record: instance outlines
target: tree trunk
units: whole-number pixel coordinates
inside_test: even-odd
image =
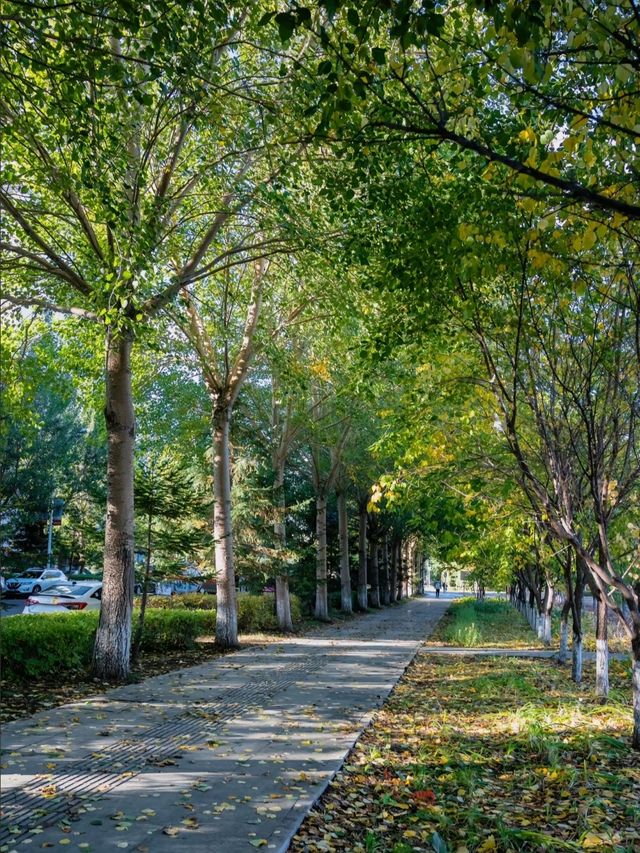
[[[605,603],[598,594],[595,604],[596,608],[596,680],[595,691],[597,696],[603,697],[607,697],[609,692],[609,658],[608,635],[608,618],[606,602]]]
[[[552,586],[548,583],[543,605],[541,640],[545,646],[550,646],[552,639],[552,617],[554,597],[554,591]]]
[[[640,635],[636,634],[632,641],[632,653],[633,657],[632,670],[633,712],[633,724],[632,747],[636,750],[640,750]]]
[[[353,611],[349,558],[348,524],[346,497],[345,492],[341,490],[336,493],[337,500],[339,535],[340,557],[341,606],[341,610],[350,615]]]
[[[291,614],[289,579],[283,568],[283,554],[286,544],[285,512],[286,508],[284,488],[284,466],[279,465],[276,470],[274,479],[273,494],[275,512],[274,531],[275,544],[278,552],[278,566],[276,576],[276,587],[275,591],[276,605],[276,615],[278,627],[282,632],[289,633],[293,632],[293,624]]]
[[[134,497],[133,474],[135,426],[132,396],[130,359],[132,343],[130,337],[109,331],[107,342],[105,418],[108,444],[107,467],[107,500],[102,598],[99,623],[96,635],[92,663],[93,674],[101,680],[122,681],[129,675],[134,576]]]
[[[326,518],[327,502],[324,493],[319,493],[316,498],[316,534],[317,538],[316,553],[316,593],[315,618],[324,621],[329,621],[327,577],[327,541]]]
[[[572,679],[576,684],[580,684],[582,680],[583,658],[583,644],[582,635],[574,630],[572,644]]]
[[[379,596],[378,595],[379,604],[385,606],[389,605],[391,600],[390,593],[390,576],[389,553],[388,537],[385,534],[383,545],[381,549],[382,559],[380,563],[380,552],[376,550],[376,559],[378,560]]]
[[[230,464],[229,432],[231,412],[228,407],[214,412],[213,429],[214,460],[213,465],[214,493],[214,530],[216,586],[216,642],[223,648],[234,648],[238,646],[237,618],[237,610],[231,517],[231,487]]]
[[[372,607],[379,608],[380,604],[379,573],[378,568],[378,547],[377,543],[374,539],[370,539],[369,543],[370,553],[369,551],[370,581],[370,602]]]
[[[276,584],[276,611],[277,623],[280,631],[290,634],[293,630],[290,602],[289,579],[287,575],[282,574],[276,576],[275,582]]]
[[[147,554],[140,607],[140,612],[134,640],[132,646],[131,659],[134,663],[138,661],[141,647],[148,596],[148,586],[151,570],[152,521],[154,516],[149,511],[147,525]]]
[[[359,508],[359,555],[357,595],[359,608],[363,613],[368,609],[367,592],[367,586],[368,582],[367,573],[367,514],[366,505]]]
[[[566,601],[563,606],[561,613],[560,636],[560,645],[558,657],[558,662],[562,664],[566,664],[568,657],[568,637],[569,633],[568,618],[571,607],[569,601]]]
[[[392,540],[390,547],[390,560],[389,583],[389,599],[390,603],[396,602],[398,589],[398,549],[396,540]]]

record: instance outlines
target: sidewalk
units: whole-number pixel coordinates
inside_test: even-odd
[[[135,850],[141,853],[241,853],[259,848],[284,852],[301,821],[343,762],[344,757],[451,602],[421,598],[362,617],[343,627],[331,626],[310,638],[295,638],[264,648],[250,648],[209,663],[164,675],[5,725],[2,732],[3,816],[0,852],[66,845],[85,851]]]

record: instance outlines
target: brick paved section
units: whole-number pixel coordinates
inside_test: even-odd
[[[128,849],[140,853],[245,853],[257,849],[286,851],[289,840],[362,731],[446,609],[450,601],[420,598],[355,619],[343,626],[329,626],[312,637],[290,639],[264,648],[249,648],[206,664],[160,676],[5,725],[2,732],[2,821],[0,852],[62,846],[96,853]]]

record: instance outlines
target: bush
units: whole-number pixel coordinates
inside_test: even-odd
[[[42,679],[52,679],[63,673],[80,672],[86,670],[90,664],[95,633],[98,622],[98,613],[94,611],[89,613],[52,614],[35,616],[21,615],[3,618],[0,634],[0,652],[3,663],[3,677],[11,679],[31,678]]]
[[[241,593],[238,596],[238,630],[244,631],[277,630],[275,603],[275,595],[271,593],[256,595]],[[148,599],[148,611],[169,610],[175,611],[188,610],[206,610],[215,613],[216,607],[216,597],[210,594],[196,593],[187,593],[171,596],[153,596]],[[302,617],[301,603],[297,596],[291,594],[291,607],[292,619],[294,623],[299,622]]]
[[[28,615],[18,615],[3,619],[0,634],[0,651],[3,677],[13,680],[37,679],[42,680],[53,680],[64,674],[86,673],[90,665],[96,628],[98,623],[98,613],[94,611],[87,613],[71,613]],[[183,596],[157,597],[164,603],[147,609],[141,650],[158,652],[194,648],[198,637],[215,634],[215,597],[210,595],[188,594]],[[276,628],[275,599],[273,593],[259,596],[240,594],[238,598],[238,624],[241,631],[271,630]],[[300,600],[295,596],[291,596],[292,617],[295,623],[301,619]],[[206,608],[195,609],[199,599],[203,599]],[[133,631],[137,625],[138,610],[134,610]]]
[[[200,610],[216,610],[216,596],[205,593],[185,593],[171,596],[159,595],[149,596],[147,602],[147,609],[177,609]]]
[[[151,651],[176,650],[194,648],[198,637],[215,633],[215,611],[209,610],[188,610],[184,608],[177,608],[173,610],[151,610],[146,612],[142,642],[142,651]]]

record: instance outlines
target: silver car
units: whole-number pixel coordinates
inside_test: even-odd
[[[33,568],[25,571],[18,577],[11,578],[6,581],[6,592],[7,596],[22,597],[34,593],[38,593],[48,588],[57,583],[68,580],[65,573],[57,569],[41,569]]]
[[[67,581],[58,583],[44,591],[37,594],[33,594],[28,597],[23,613],[28,614],[66,612],[97,610],[100,608],[102,591],[102,582]]]

